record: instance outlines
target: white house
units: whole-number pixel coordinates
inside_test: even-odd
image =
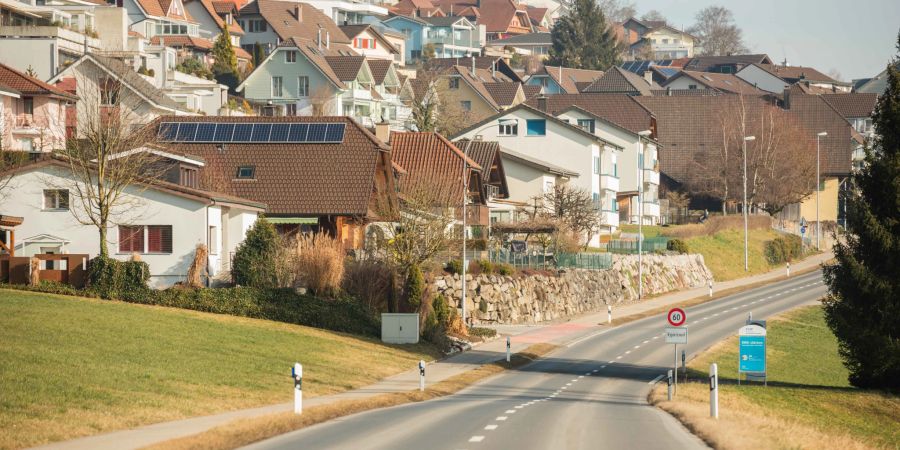
[[[573,106],[558,113],[557,117],[569,123],[574,124],[600,137],[604,140],[622,148],[613,167],[613,175],[620,178],[618,197],[620,220],[635,224],[642,218],[644,224],[651,225],[659,224],[660,220],[659,189],[660,179],[657,144],[649,135],[643,136],[627,129],[577,106]],[[643,190],[643,198],[639,200],[639,189]],[[639,213],[642,203],[643,215]]]
[[[567,183],[578,177],[579,173],[556,166],[543,160],[520,153],[508,148],[501,148],[500,153],[509,192],[509,197],[502,202],[489,202],[491,223],[504,222],[514,222],[520,219],[516,217],[516,212],[519,207],[526,207],[532,204],[534,198],[542,196],[552,191],[557,184]]]
[[[851,87],[849,83],[839,82],[811,67],[780,65],[754,63],[746,66],[739,70],[735,75],[762,90],[778,94],[782,93],[785,88],[795,84],[799,84],[817,94],[826,93],[843,93],[850,92]]]
[[[205,191],[186,185],[198,178],[183,175],[188,171],[202,167],[204,162],[168,153],[172,160],[172,171],[182,184],[159,180],[147,185],[132,185],[125,189],[122,206],[114,211],[113,223],[107,234],[109,256],[126,261],[136,254],[150,266],[150,286],[158,288],[167,287],[185,279],[198,244],[205,244],[209,250],[208,266],[211,278],[221,278],[227,275],[231,255],[264,208],[263,204],[232,196]],[[94,258],[99,252],[98,229],[92,225],[83,225],[85,215],[72,191],[77,182],[67,162],[51,156],[16,169],[10,188],[16,194],[8,196],[2,206],[2,214],[24,218],[15,229],[14,251],[17,256],[32,256],[36,254],[87,254]]]
[[[501,148],[509,149],[526,157],[544,161],[571,173],[582,174],[570,182],[574,186],[591,194],[604,229],[611,231],[619,226],[617,195],[620,189],[620,181],[617,167],[619,154],[623,148],[583,129],[525,104],[520,104],[471,126],[457,134],[454,139],[480,137],[485,140],[497,140]],[[598,235],[592,237],[589,245],[599,245]]]

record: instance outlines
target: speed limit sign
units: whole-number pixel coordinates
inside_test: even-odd
[[[668,322],[674,327],[678,327],[684,324],[686,320],[686,315],[684,311],[680,308],[673,308],[668,312],[667,317]]]

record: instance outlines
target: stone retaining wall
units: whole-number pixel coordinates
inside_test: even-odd
[[[612,305],[636,301],[637,295],[638,257],[633,255],[614,255],[612,268],[608,270],[566,270],[558,276],[533,275],[529,276],[467,275],[467,310],[473,324],[506,324],[535,323],[587,312],[605,310],[607,304]],[[706,285],[712,275],[705,265],[702,255],[643,255],[644,296]],[[435,291],[444,295],[459,308],[461,304],[461,280],[459,275],[443,275],[434,280]]]

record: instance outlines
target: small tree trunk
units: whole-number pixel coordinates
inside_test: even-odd
[[[723,216],[727,216],[728,215],[727,211],[726,202],[727,204],[726,200],[723,199],[722,204],[722,210]]]
[[[99,235],[100,247],[99,256],[104,258],[108,257],[107,231],[106,226],[101,226],[97,229],[99,230]]]

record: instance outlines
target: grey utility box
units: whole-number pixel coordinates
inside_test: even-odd
[[[381,315],[382,323],[381,328],[382,342],[393,344],[414,344],[419,342],[419,315],[416,313],[384,313]]]

